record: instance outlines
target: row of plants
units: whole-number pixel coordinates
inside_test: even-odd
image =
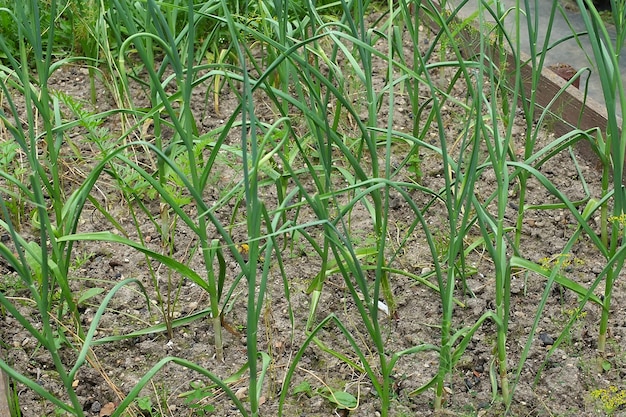
[[[282,266],[290,245],[303,240],[321,265],[308,290],[311,300],[304,338],[284,376],[279,402],[282,410],[299,363],[309,345],[318,347],[365,375],[379,399],[381,415],[387,416],[393,401],[393,368],[402,357],[418,361],[422,354],[436,352],[440,369],[416,393],[431,393],[435,410],[443,409],[446,384],[476,331],[487,322],[495,324],[494,397],[508,410],[550,292],[557,282],[580,296],[579,313],[591,302],[603,310],[598,332],[599,361],[604,361],[613,285],[623,266],[624,189],[622,183],[625,142],[617,109],[626,102],[617,63],[624,38],[624,1],[612,1],[616,37],[611,36],[591,1],[578,0],[588,32],[571,34],[591,41],[609,115],[607,132],[574,130],[538,149],[537,141],[550,109],[538,107],[536,94],[546,53],[553,45],[543,40],[538,18],[523,13],[530,0],[507,10],[502,2],[479,1],[477,13],[465,21],[457,15],[467,1],[452,6],[431,1],[375,3],[359,0],[313,4],[308,2],[156,1],[38,1],[10,2],[0,9],[0,22],[12,31],[1,34],[2,139],[0,225],[9,240],[0,242],[0,255],[19,278],[38,314],[24,315],[18,300],[0,291],[2,314],[14,318],[49,355],[67,395],[61,399],[14,365],[0,359],[0,368],[14,380],[73,416],[85,415],[73,385],[78,371],[92,359],[94,346],[114,343],[148,332],[164,332],[172,339],[174,328],[207,318],[212,324],[217,360],[223,360],[222,322],[235,290],[246,289],[246,360],[236,378],[246,374],[249,394],[244,400],[230,388],[230,381],[191,361],[168,356],[153,365],[117,406],[113,416],[123,415],[162,368],[170,362],[198,373],[221,389],[243,415],[259,415],[266,374],[273,358],[259,347],[258,336],[272,269],[281,271],[285,299],[291,299],[292,285]],[[431,253],[432,274],[417,278],[440,298],[440,341],[398,350],[387,344],[379,300],[394,311],[393,276],[416,277],[398,266],[405,245],[415,233],[423,235]],[[86,241],[119,243],[144,254],[152,280],[124,279],[104,291],[75,292],[71,272],[77,244]],[[551,158],[582,140],[590,143],[603,164],[603,194],[573,202],[540,171]],[[559,259],[548,266],[523,258],[524,219],[529,210],[548,211],[565,208],[577,222]],[[469,326],[459,328],[454,311],[456,290],[471,270],[465,259],[479,245],[494,263],[496,306]],[[112,299],[124,286],[137,286],[150,306],[148,293],[156,292],[163,325],[138,330],[133,334],[96,338],[96,330]],[[521,270],[548,278],[523,352],[512,369],[507,354],[511,276]],[[72,98],[50,90],[49,81],[56,71],[77,61],[89,68],[89,78],[105,81],[118,107],[103,113],[88,112]],[[332,273],[342,277],[374,355],[369,354],[338,315],[317,319],[318,304]],[[589,288],[583,287],[560,273],[575,243],[584,237],[593,243],[607,265]],[[122,196],[134,219],[148,219],[165,242],[158,251],[144,241],[139,222],[129,234],[98,197],[97,187],[106,178]],[[99,150],[78,186],[67,186],[60,160],[73,145],[70,133],[77,129]],[[218,128],[205,132],[191,106],[196,91],[212,98],[216,113],[223,88],[237,95],[239,105]],[[208,293],[209,306],[189,317],[175,318],[176,287],[183,276]],[[394,248],[388,243],[390,196],[398,194],[414,215]],[[419,154],[424,151],[441,156],[444,187],[428,188],[419,181]],[[240,174],[230,188],[209,206],[206,196],[226,163]],[[464,111],[456,148],[451,150],[442,115],[448,104]],[[407,131],[394,130],[393,118],[399,94],[409,99],[414,125]],[[519,41],[502,25],[511,14],[518,28],[526,25],[531,41],[530,61],[522,61]],[[559,203],[532,206],[526,202],[526,183],[537,180]],[[80,232],[85,207],[95,208],[110,224],[108,231]],[[195,245],[186,260],[173,255],[177,226],[193,232]],[[527,123],[522,154],[511,151],[518,102]],[[437,29],[424,53],[406,53],[403,35],[415,45],[423,43],[422,25],[433,23]],[[348,219],[359,206],[371,216],[371,230],[354,232]],[[324,344],[324,331],[332,327],[343,335],[349,351],[338,351]],[[488,171],[498,182],[491,195],[478,197],[474,191],[477,180]],[[434,204],[444,204],[448,218],[442,231],[427,220]],[[96,315],[87,326],[78,305],[86,299],[99,300]],[[157,280],[157,264],[165,266],[174,285],[162,289]],[[259,95],[276,115],[271,123],[259,118]],[[377,87],[373,66],[378,61],[386,66],[385,86]],[[506,227],[505,212],[511,203],[517,207],[516,227]],[[148,103],[135,103],[130,89],[143,84]],[[463,39],[469,21],[480,30],[471,32],[473,47],[469,54]],[[452,94],[455,82],[464,82],[468,98],[463,102]],[[532,89],[523,89],[522,66],[532,67]],[[101,124],[110,117],[120,121],[120,131],[105,131]],[[588,220],[600,212],[602,233],[598,235]],[[226,267],[226,258],[235,259],[240,271],[235,277]],[[144,201],[156,198],[162,210],[155,214]],[[331,396],[338,405],[351,407],[352,398]],[[150,167],[136,161],[138,151],[150,156]],[[393,158],[396,145],[408,150],[397,163]],[[445,70],[453,80],[442,84],[436,74]],[[190,268],[191,258],[202,260],[202,271]],[[153,140],[142,140],[145,126],[151,126]],[[555,348],[580,314],[573,314]],[[479,230],[479,238],[472,246],[464,239]],[[547,28],[561,8],[555,0]],[[504,65],[506,52],[514,55],[514,67]],[[355,233],[367,234],[366,244],[358,245]],[[233,238],[233,228],[246,237],[242,243]],[[301,220],[304,210],[314,213],[314,220]],[[401,175],[406,169],[416,174],[412,181]],[[65,351],[73,351],[74,363],[67,363]],[[603,298],[594,295],[597,286],[604,286]],[[443,231],[447,235],[443,245],[435,236]],[[386,119],[378,117],[382,106],[388,108]],[[245,221],[238,224],[236,213],[245,213]],[[240,142],[229,143],[235,131]],[[347,119],[357,127],[347,130]],[[217,214],[232,209],[230,217]]]

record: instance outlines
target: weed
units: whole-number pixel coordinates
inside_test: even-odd
[[[213,386],[207,386],[199,381],[194,381],[189,384],[193,390],[180,395],[181,398],[184,398],[184,403],[189,406],[190,409],[194,410],[195,416],[200,417],[209,416],[215,411],[215,407],[211,404],[207,402],[207,399],[213,397]]]
[[[575,267],[581,266],[585,263],[583,259],[576,257],[569,253],[564,254],[558,254],[554,256],[541,258],[539,262],[541,266],[547,269],[551,269],[555,267],[562,268],[566,270]]]
[[[19,161],[25,157],[20,151],[20,147],[17,142],[9,140],[2,140],[0,143],[0,177],[4,177],[9,176],[18,180],[19,182],[24,180],[24,176],[28,173],[26,167]],[[0,189],[6,196],[6,206],[10,216],[9,220],[15,224],[18,232],[26,217],[26,197],[24,192],[14,181],[8,180],[4,180],[0,185]]]
[[[420,183],[423,175],[421,165],[422,167],[422,161],[418,151],[413,151],[407,159],[407,169],[411,175],[411,179],[415,181],[416,183]]]
[[[77,254],[74,259],[74,261],[71,268],[76,271],[77,270],[79,270],[91,260],[92,260],[96,253],[92,252],[82,252],[84,253]]]
[[[593,390],[590,394],[591,398],[597,402],[600,406],[602,411],[604,411],[608,416],[612,416],[617,410],[626,405],[626,390],[620,389],[613,385],[612,385],[607,388]]]
[[[153,410],[153,404],[151,398],[148,396],[141,396],[143,397],[138,397],[136,401],[137,406],[142,412],[145,416],[152,417],[156,417],[156,415]]]
[[[305,394],[309,397],[319,396],[325,399],[336,408],[340,409],[355,410],[358,404],[357,399],[352,395],[342,390],[334,390],[325,385],[314,390],[311,385],[306,380],[294,387],[292,395]]]

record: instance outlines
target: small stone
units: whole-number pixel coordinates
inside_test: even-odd
[[[551,346],[554,344],[554,340],[551,336],[544,332],[543,332],[539,334],[539,338],[540,340],[544,346]]]
[[[99,413],[99,417],[109,417],[115,410],[116,406],[113,402],[109,402],[102,407]]]
[[[245,398],[247,394],[247,387],[240,387],[235,393],[235,395],[237,399],[241,400]]]
[[[95,414],[99,413],[102,407],[99,401],[95,401],[91,404],[90,411],[94,414]]]

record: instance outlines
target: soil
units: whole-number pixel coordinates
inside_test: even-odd
[[[511,416],[605,416],[608,410],[591,394],[614,386],[621,390],[626,361],[620,344],[626,336],[626,292],[622,279],[615,283],[606,370],[598,368],[596,346],[600,308],[589,303],[559,348],[549,351],[579,303],[576,294],[557,286],[551,291],[516,388]],[[94,360],[80,370],[76,388],[88,416],[106,416],[154,365],[167,355],[187,359],[226,379],[246,364],[246,292],[244,282],[239,282],[225,318],[229,331],[224,332],[225,362],[216,360],[212,327],[207,317],[174,329],[171,339],[164,331],[94,346]],[[176,301],[171,306],[173,317],[184,317],[208,308],[208,295],[190,280],[168,274],[164,266],[153,263],[153,276],[145,257],[129,247],[99,242],[77,244],[71,286],[78,295],[90,288],[110,289],[123,278],[138,278],[147,288],[152,309],[135,286],[124,287],[115,295],[98,328],[96,338],[127,334],[161,321],[157,290]],[[297,242],[297,249],[283,249],[285,275],[289,277],[290,297],[287,301],[279,271],[272,269],[258,334],[259,348],[270,356],[271,364],[263,389],[261,415],[273,416],[278,414],[278,398],[287,368],[306,339],[305,326],[311,300],[305,289],[320,270],[320,262],[306,242]],[[311,344],[306,350],[292,379],[284,416],[374,416],[380,414],[380,402],[366,376]],[[449,380],[446,408],[448,415],[471,416],[502,416],[499,401],[493,401],[489,367],[494,363],[495,325],[486,321],[474,336]],[[436,292],[402,275],[390,276],[398,311],[393,317],[381,316],[389,350],[396,352],[424,343],[439,344],[440,300]],[[7,313],[0,325],[4,360],[63,399],[64,394],[49,358],[30,334]],[[523,228],[521,256],[540,264],[557,258],[577,223],[566,210],[528,211]],[[392,416],[432,416],[432,390],[419,395],[410,394],[436,374],[439,360],[432,352],[405,356],[396,364]],[[153,415],[177,416],[204,415],[201,410],[189,407],[183,394],[193,390],[192,384],[209,384],[208,380],[187,369],[169,363],[155,375],[140,397],[151,398]],[[513,276],[508,346],[509,369],[515,370],[546,285],[545,277],[520,273]],[[476,270],[458,286],[454,328],[473,324],[483,313],[494,308],[494,268],[486,253],[478,249],[471,252],[467,261]],[[134,241],[140,239],[157,252],[167,240],[141,210],[137,202],[127,203],[112,178],[103,175],[93,195]],[[89,73],[84,67],[67,65],[60,68],[49,82],[51,90],[70,97],[90,112],[101,112],[118,107],[102,77],[96,77],[97,103],[90,105]],[[349,328],[361,347],[370,344],[342,277],[338,273],[327,278],[317,314],[318,321],[333,313]],[[100,156],[100,152],[83,127],[68,133],[65,159],[61,162],[68,191],[76,187]],[[193,103],[201,134],[221,126],[238,105],[237,97],[226,85],[219,95],[219,113],[208,85],[198,87]],[[572,201],[586,197],[572,159],[575,149],[564,151],[542,167],[542,172]],[[587,238],[578,240],[565,274],[584,286],[589,286],[603,267],[602,259]],[[419,229],[409,237],[393,266],[417,274],[427,274],[432,268],[431,254]],[[415,215],[403,199],[396,198],[389,211],[389,246],[399,245]],[[225,158],[206,198],[209,207],[240,179],[236,160]],[[190,261],[190,267],[200,272],[205,269],[199,257],[193,256],[194,234],[179,222],[175,227],[173,257]],[[55,415],[54,407],[17,383],[21,412],[26,417]],[[444,186],[441,158],[422,150],[422,184],[435,190]],[[3,263],[3,289],[36,324],[37,318],[30,302],[18,300],[29,295]],[[233,223],[232,237],[239,242],[245,242],[245,215],[234,199],[216,213],[225,224]],[[351,411],[336,409],[332,402],[314,393],[325,386],[351,393],[358,399],[358,406]],[[109,220],[88,204],[79,232],[116,230]],[[593,199],[600,196],[600,176],[595,160],[576,159]],[[229,400],[217,389],[199,403],[215,408],[209,415],[228,416],[240,415]],[[393,128],[409,133],[413,125],[407,97],[398,92]],[[354,353],[337,327],[329,324],[318,336],[325,343],[348,356]],[[365,207],[356,207],[352,214],[350,228],[365,241],[373,226]],[[426,214],[440,242],[445,243],[445,208],[435,203]],[[528,204],[557,200],[535,181],[528,182]],[[448,104],[443,124],[450,139],[458,137],[458,114],[454,104]],[[105,293],[85,301],[81,306],[83,323],[88,326]],[[496,188],[493,174],[486,170],[476,185],[476,195],[487,196]],[[276,116],[266,98],[258,96],[257,116],[270,122]],[[158,197],[143,189],[143,205],[155,217],[161,209]],[[101,120],[112,138],[125,129],[117,116]],[[147,105],[147,92],[134,83],[132,95],[135,106]],[[239,265],[227,254],[227,289],[239,271]],[[154,159],[147,152],[137,148],[137,162],[154,170]],[[230,384],[241,397],[247,396],[245,375]],[[275,206],[276,192],[264,188],[261,197],[270,206]],[[316,220],[313,211],[303,209],[296,220],[301,223]],[[521,116],[514,135],[521,142],[525,125]],[[137,136],[150,141],[151,126],[141,127]],[[234,128],[228,139],[230,145],[237,146],[240,133]],[[293,393],[305,380],[312,388],[312,392]],[[430,197],[413,193],[417,206],[426,204]],[[410,181],[414,175],[405,167],[397,179]],[[537,147],[554,139],[546,128]],[[459,83],[453,91],[464,102],[465,87]],[[76,353],[66,348],[66,361],[71,367]],[[514,226],[516,210],[510,207],[508,226]],[[392,159],[401,162],[405,149],[398,148]],[[376,68],[382,88],[386,67]],[[22,230],[25,236],[33,233],[26,220]],[[387,109],[382,107],[379,120],[387,120]],[[618,406],[613,415],[626,415]],[[348,120],[342,128],[350,132]],[[67,118],[73,117],[66,105]]]

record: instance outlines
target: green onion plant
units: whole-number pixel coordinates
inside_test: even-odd
[[[618,0],[610,0],[612,21],[605,22],[592,1],[577,1],[586,29],[586,36],[590,42],[593,53],[593,58],[599,77],[607,111],[607,132],[597,132],[596,142],[594,147],[602,163],[603,169],[602,181],[603,187],[602,198],[611,197],[601,207],[603,253],[607,261],[607,266],[602,273],[604,277],[603,309],[599,328],[598,349],[601,356],[605,355],[611,301],[614,284],[622,269],[624,262],[624,248],[623,237],[626,196],[623,183],[626,144],[624,140],[624,123],[620,115],[626,105],[623,81],[621,76],[619,59],[626,35],[625,15],[626,2]],[[614,32],[609,34],[609,25]],[[611,215],[606,215],[609,210]]]
[[[73,191],[68,191],[64,182],[64,149],[66,135],[76,122],[64,120],[59,99],[48,88],[48,80],[66,61],[53,62],[54,25],[48,22],[46,32],[42,31],[41,22],[33,17],[39,15],[39,4],[35,2],[23,2],[12,11],[5,8],[0,10],[1,14],[10,16],[18,30],[19,48],[15,52],[0,36],[0,48],[7,58],[0,67],[0,87],[7,107],[0,114],[0,119],[28,169],[26,175],[15,176],[6,166],[0,173],[4,187],[13,191],[13,195],[2,193],[0,197],[0,226],[9,239],[0,244],[0,255],[16,273],[31,299],[36,314],[24,314],[17,301],[0,292],[0,304],[5,312],[36,339],[38,347],[46,351],[65,391],[63,399],[39,384],[37,380],[0,358],[0,368],[13,380],[36,392],[56,408],[77,416],[84,416],[83,407],[73,386],[79,370],[90,357],[95,332],[107,306],[120,288],[136,283],[145,296],[144,288],[136,279],[125,279],[113,287],[102,301],[89,327],[85,329],[78,307],[78,295],[71,289],[69,272],[73,261],[74,241],[63,239],[77,231],[82,212],[100,172],[96,170],[87,175],[82,185]],[[9,209],[9,199],[18,196],[24,202],[22,215],[16,216]],[[29,231],[13,222],[29,216]],[[73,363],[65,363],[66,349],[75,351]],[[56,3],[52,2],[49,16],[56,16]],[[33,72],[26,62],[34,62],[35,68]],[[34,239],[27,237],[29,232],[34,233]]]

